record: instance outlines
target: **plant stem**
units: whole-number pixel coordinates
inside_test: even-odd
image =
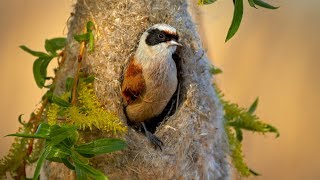
[[[31,122],[34,127],[32,131],[32,133],[33,135],[36,131],[38,127],[42,115],[44,110],[48,103],[48,98],[45,98],[43,101],[41,106],[38,112],[35,117],[36,118],[31,118],[29,122],[30,124]],[[32,139],[30,140],[28,145],[27,156],[30,156],[32,152],[33,148],[34,138],[30,138]]]
[[[80,45],[80,48],[78,58],[78,62],[77,69],[75,74],[73,87],[72,92],[72,97],[71,104],[74,105],[76,104],[77,87],[79,78],[80,71],[81,69],[81,65],[83,57],[83,55],[85,48],[86,43],[83,40]]]

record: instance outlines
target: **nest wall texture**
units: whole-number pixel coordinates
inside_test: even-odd
[[[85,27],[86,22],[92,20],[96,26],[95,33],[96,37],[95,44],[95,49],[93,53],[85,53],[83,67],[86,72],[95,76],[95,91],[102,104],[109,110],[116,113],[121,118],[126,121],[123,111],[123,102],[120,94],[123,71],[130,57],[135,51],[140,37],[147,28],[157,23],[166,23],[176,28],[180,37],[180,41],[184,46],[177,51],[181,59],[182,76],[181,93],[181,101],[175,114],[159,126],[155,134],[163,141],[165,145],[162,151],[155,149],[143,135],[130,128],[126,137],[128,149],[123,152],[100,156],[92,160],[92,164],[102,170],[111,179],[229,179],[229,164],[227,160],[227,143],[223,126],[223,111],[212,86],[207,57],[201,55],[202,48],[200,39],[188,10],[187,2],[183,0],[162,1],[152,0],[120,0],[116,1],[98,0],[78,0],[75,6],[75,11],[70,20],[67,49],[67,61],[57,75],[59,80],[56,93],[61,93],[64,89],[64,83],[66,78],[74,73],[76,67],[79,43],[73,40],[73,35],[82,33]],[[63,168],[56,168],[56,164],[51,164],[47,169],[51,178],[64,177]],[[92,138],[100,138],[107,135],[97,130],[85,133]]]

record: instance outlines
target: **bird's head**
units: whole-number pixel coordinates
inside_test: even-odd
[[[177,47],[178,46],[182,46],[179,42],[179,37],[177,33],[176,29],[169,25],[165,24],[155,24],[144,32],[140,39],[139,45],[137,51],[138,55],[151,58],[155,58],[157,57],[161,58],[165,58],[172,55],[175,51]]]

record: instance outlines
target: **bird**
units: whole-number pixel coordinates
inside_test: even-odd
[[[178,84],[177,71],[176,64],[172,56],[175,52],[178,46],[183,46],[179,41],[179,36],[175,28],[167,24],[155,24],[142,33],[136,52],[134,54],[129,60],[128,66],[124,72],[124,76],[121,88],[121,94],[122,94],[125,106],[125,113],[129,122],[142,125],[146,136],[156,148],[159,147],[162,151],[163,142],[148,130],[145,124],[161,114],[175,92]]]

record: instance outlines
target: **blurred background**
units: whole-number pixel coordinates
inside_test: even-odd
[[[224,73],[217,76],[217,81],[227,99],[247,107],[259,96],[260,100],[257,112],[261,119],[277,127],[281,134],[276,140],[273,134],[265,135],[246,133],[243,146],[246,160],[251,168],[263,175],[259,177],[253,177],[249,179],[320,179],[320,156],[319,152],[320,124],[320,111],[318,103],[320,102],[320,73],[318,69],[320,65],[320,4],[320,0],[310,0],[306,1],[296,0],[285,1],[275,0],[264,0],[281,8],[277,10],[256,9],[249,7],[246,0],[243,20],[239,31],[228,43],[224,42],[232,17],[233,9],[232,0],[220,0],[212,5],[201,7],[202,15],[201,27],[204,31],[205,47],[214,64],[222,69]],[[25,120],[39,102],[43,92],[37,88],[32,75],[32,68],[33,58],[17,47],[23,44],[35,50],[43,50],[44,40],[48,38],[66,36],[66,22],[72,10],[73,0],[0,0],[0,33],[1,37],[0,50],[0,81],[2,85],[0,92],[0,125],[0,158],[7,153],[13,138],[9,137],[3,138],[6,134],[15,132],[19,126],[17,118],[20,113],[26,114]]]

